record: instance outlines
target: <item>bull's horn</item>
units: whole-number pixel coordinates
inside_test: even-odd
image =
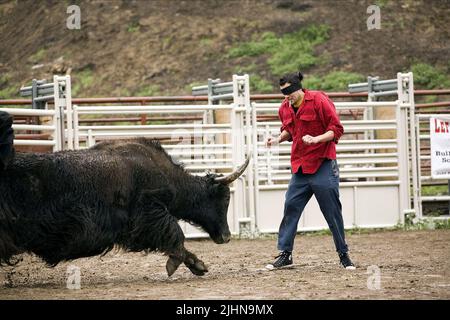
[[[249,163],[252,154],[250,151],[245,161],[237,170],[226,176],[222,177],[216,177],[214,181],[219,182],[223,184],[230,184],[240,176],[241,176],[246,169]]]

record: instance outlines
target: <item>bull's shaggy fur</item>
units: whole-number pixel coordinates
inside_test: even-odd
[[[215,182],[214,176],[196,177],[187,173],[182,166],[175,164],[157,141],[142,138],[124,141],[103,142],[90,149],[77,151],[65,151],[49,154],[18,153],[14,155],[11,116],[0,112],[0,263],[11,264],[15,255],[26,252],[35,253],[49,265],[54,266],[62,261],[106,253],[116,245],[130,251],[162,251],[170,256],[166,267],[170,276],[183,261],[194,274],[202,275],[207,269],[201,260],[184,248],[184,236],[177,219],[189,221],[202,227],[217,244],[227,242],[230,237],[226,216],[230,194],[228,185]]]

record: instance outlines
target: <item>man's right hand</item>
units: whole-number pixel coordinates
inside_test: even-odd
[[[279,137],[271,137],[267,138],[267,139],[265,143],[266,147],[270,148],[272,146],[278,145],[280,142]]]

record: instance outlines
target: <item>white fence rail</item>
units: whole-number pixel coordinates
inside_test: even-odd
[[[47,119],[43,123],[45,124],[12,124],[16,135],[20,134],[25,131],[25,137],[27,132],[31,132],[48,133],[50,139],[46,140],[22,139],[15,139],[14,144],[18,146],[49,146],[53,147],[53,151],[61,150],[61,144],[60,140],[61,134],[60,118],[58,110],[45,110],[33,109],[11,108],[0,108],[0,111],[6,112],[14,116],[33,116]]]

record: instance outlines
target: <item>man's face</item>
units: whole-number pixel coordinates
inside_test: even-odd
[[[288,95],[284,95],[285,99],[288,99],[291,104],[292,105],[293,105],[301,98],[302,90],[297,90]],[[280,89],[283,89],[288,87],[292,84],[290,83],[285,83],[285,84],[280,86]]]

